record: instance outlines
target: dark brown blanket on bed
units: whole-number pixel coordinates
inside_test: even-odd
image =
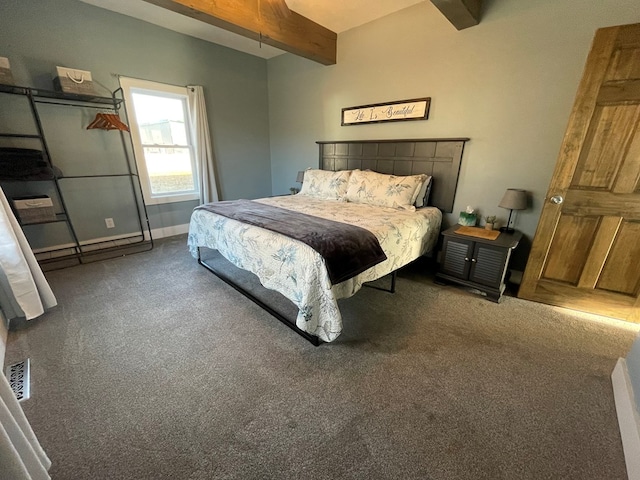
[[[370,231],[357,226],[316,217],[285,209],[248,200],[236,200],[211,203],[196,207],[236,220],[276,232],[305,243],[319,253],[324,259],[330,280],[334,285],[352,277],[387,259],[377,239]]]

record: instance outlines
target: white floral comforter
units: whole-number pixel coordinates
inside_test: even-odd
[[[342,320],[336,299],[352,296],[360,289],[363,283],[375,280],[405,265],[434,248],[440,230],[441,214],[437,208],[423,208],[414,212],[355,203],[318,199],[303,195],[292,195],[255,200],[265,203],[319,217],[356,225],[369,230],[377,237],[382,248],[387,256],[387,260],[350,279],[336,285],[331,285],[323,259],[315,250],[301,242],[262,228],[248,225],[204,210],[194,210],[189,227],[188,244],[191,254],[197,258],[199,246],[218,250],[225,258],[240,268],[250,271],[257,275],[264,287],[278,291],[293,302],[300,309],[296,321],[297,327],[327,342],[335,340],[342,331]]]

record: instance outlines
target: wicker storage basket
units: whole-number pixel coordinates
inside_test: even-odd
[[[4,57],[0,57],[0,84],[7,85],[14,85],[14,81],[8,58]]]
[[[92,79],[91,72],[82,70],[57,66],[54,76],[54,85],[57,90],[67,93],[85,95],[96,95],[96,93]]]
[[[54,211],[52,199],[44,195],[42,196],[16,197],[12,199],[15,210],[20,221],[23,224],[42,223],[56,220],[56,216]]]

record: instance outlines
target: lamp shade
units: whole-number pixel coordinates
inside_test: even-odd
[[[525,190],[519,189],[507,189],[503,197],[498,206],[504,208],[514,210],[523,210],[527,208],[527,195]]]
[[[304,171],[299,171],[297,174],[296,182],[301,183],[303,183],[304,175]]]

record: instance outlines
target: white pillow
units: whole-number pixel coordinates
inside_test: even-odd
[[[309,169],[304,172],[304,180],[299,194],[325,199],[329,199],[342,200],[346,192],[349,179],[351,174],[351,170],[335,171],[331,171],[315,169]]]
[[[414,209],[413,205],[419,192],[419,188],[425,181],[427,175],[397,176],[383,174],[371,171],[354,170],[351,175],[345,197],[348,201],[356,203],[365,203],[373,205],[396,208]]]
[[[425,203],[425,196],[427,195],[427,191],[430,190],[432,182],[432,176],[424,175],[425,179],[421,186],[417,191],[417,195],[414,204],[418,209],[422,207],[427,206],[429,199],[427,198]]]

